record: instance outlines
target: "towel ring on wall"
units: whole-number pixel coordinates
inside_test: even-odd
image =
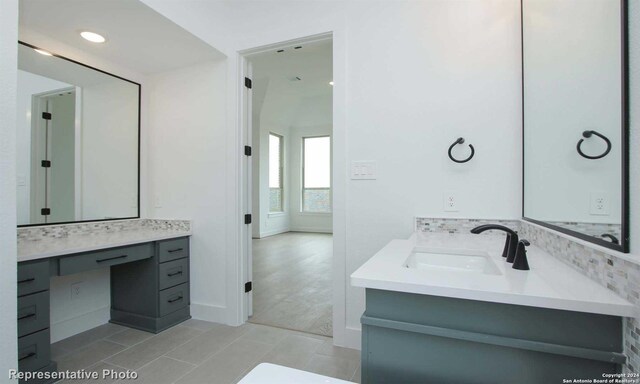
[[[464,138],[460,137],[449,147],[448,151],[448,155],[451,160],[457,163],[465,163],[472,159],[474,157],[475,151],[473,145],[469,144],[469,147],[471,151],[469,157],[463,160],[459,160],[453,157],[452,154],[452,150],[454,146],[458,144],[462,144],[465,142]]]
[[[582,133],[583,139],[580,139],[577,145],[577,150],[579,154],[583,157],[587,159],[599,159],[605,157],[610,151],[612,147],[611,142],[607,137],[593,130],[587,130]],[[593,134],[603,139],[607,143],[607,148],[603,154],[595,156],[590,156],[583,153],[581,149],[581,145],[585,138],[590,138]]]

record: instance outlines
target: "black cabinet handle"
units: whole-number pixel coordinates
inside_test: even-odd
[[[30,282],[35,281],[35,278],[28,278],[26,279],[20,280],[19,279],[18,284],[26,283]]]
[[[33,317],[37,316],[36,315],[36,313],[32,313],[18,317],[19,322],[21,320],[22,320]]]
[[[176,249],[169,250],[166,252],[171,253],[178,252],[183,250],[183,248],[178,248]]]
[[[167,300],[168,303],[171,303],[182,300],[183,298],[183,296],[180,296],[174,299]]]
[[[20,358],[19,359],[18,361],[22,361],[29,358],[36,356],[36,353],[34,352],[32,352]]]
[[[113,260],[120,259],[128,257],[128,255],[119,255],[121,256],[111,257],[112,258],[98,259],[95,261],[98,263],[100,263]]]
[[[182,275],[183,272],[181,271],[176,271],[178,272],[168,273],[167,276],[170,277],[176,276],[178,275]]]

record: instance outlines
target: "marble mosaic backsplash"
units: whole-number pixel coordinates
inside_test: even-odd
[[[518,231],[520,238],[526,239],[536,246],[541,248],[554,257],[564,262],[598,283],[635,305],[640,317],[640,258],[636,261],[628,261],[634,256],[624,255],[611,251],[605,251],[604,248],[589,246],[543,227],[521,220],[492,220],[416,217],[416,231],[427,232],[467,233],[475,226],[491,223],[501,224]],[[640,318],[624,318],[624,352],[628,359],[627,364],[623,367],[625,372],[640,372]]]
[[[62,238],[71,236],[99,234],[141,229],[152,230],[165,230],[188,231],[192,228],[189,220],[171,220],[149,219],[134,219],[132,220],[123,220],[96,222],[77,223],[18,228],[17,232],[18,236],[18,241],[31,241],[46,238]]]

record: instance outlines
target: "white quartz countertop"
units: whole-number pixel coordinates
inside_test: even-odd
[[[444,233],[417,233],[407,240],[393,240],[351,275],[351,285],[359,287],[500,303],[539,307],[582,312],[631,317],[636,315],[635,306],[547,253],[533,244],[526,249],[530,270],[526,271],[511,269],[512,264],[506,262],[501,256],[505,240],[505,235],[447,234]],[[415,247],[425,247],[445,249],[459,249],[486,251],[500,271],[500,274],[492,275],[464,271],[408,268],[403,266]]]
[[[137,228],[110,232],[101,232],[88,234],[74,235],[70,235],[66,237],[44,238],[29,240],[22,240],[18,241],[18,262],[33,260],[96,250],[130,245],[187,236],[191,236],[191,231],[141,228]]]

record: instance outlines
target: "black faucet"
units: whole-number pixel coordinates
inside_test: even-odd
[[[613,235],[609,234],[607,234],[606,233],[601,235],[602,238],[606,238],[610,240],[613,244],[619,244],[619,240]]]
[[[519,240],[517,232],[505,226],[494,224],[487,224],[485,225],[481,225],[472,229],[470,233],[478,234],[488,230],[498,230],[506,232],[507,235],[503,251],[502,256],[505,257],[507,262],[513,263],[515,258]]]
[[[519,241],[517,248],[515,259],[512,267],[513,269],[524,270],[530,270],[528,263],[526,253],[526,247],[530,245],[529,241],[523,239]]]

